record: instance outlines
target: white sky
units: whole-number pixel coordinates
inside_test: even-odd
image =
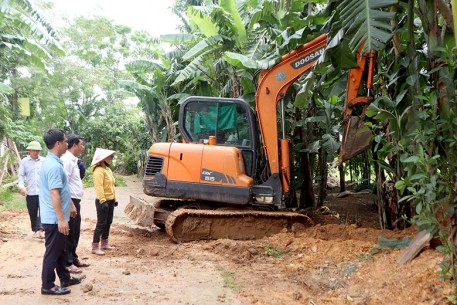
[[[169,34],[178,33],[175,26],[180,23],[178,18],[172,13],[171,7],[176,0],[129,0],[125,1],[117,0],[48,0],[55,4],[53,11],[57,16],[64,18],[73,18],[79,16],[103,16],[114,20],[116,23],[128,26],[136,30],[144,30],[157,37],[163,34]],[[51,20],[52,25],[58,20]]]

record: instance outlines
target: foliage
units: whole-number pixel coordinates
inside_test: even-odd
[[[1,0],[0,5],[0,114],[0,139],[6,133],[17,106],[14,108],[16,87],[11,83],[10,78],[16,74],[19,68],[32,65],[44,70],[48,69],[47,63],[52,58],[53,54],[64,55],[63,50],[58,41],[59,39],[55,30],[39,11],[27,0]]]
[[[224,283],[226,287],[230,288],[236,292],[238,292],[242,291],[242,286],[238,283],[237,283],[233,273],[227,270],[221,266],[220,265],[216,265],[217,269],[222,273],[222,278],[224,279]]]
[[[455,218],[455,204],[457,159],[454,152],[457,144],[455,136],[455,115],[457,110],[453,104],[448,104],[447,100],[455,97],[452,93],[443,98],[442,87],[456,88],[455,77],[440,77],[442,84],[436,82],[432,75],[455,75],[455,54],[440,47],[440,67],[433,68],[427,65],[428,59],[420,52],[414,53],[409,49],[398,62],[390,63],[385,75],[379,78],[380,82],[391,84],[383,97],[377,99],[368,109],[367,114],[378,123],[373,126],[376,132],[375,147],[380,159],[380,165],[395,183],[395,187],[399,192],[398,211],[405,211],[405,206],[413,205],[413,218],[408,219],[406,211],[403,215],[404,219],[437,236],[443,245],[439,249],[451,259],[440,263],[442,278],[455,279],[455,271],[456,245],[448,238],[452,233],[448,224]],[[421,95],[417,94],[416,87],[420,89]],[[447,61],[447,65],[442,65],[443,60]],[[417,71],[420,64],[422,72]],[[401,70],[406,72],[403,76]]]
[[[276,247],[271,247],[267,245],[264,245],[263,248],[265,255],[270,256],[277,258],[281,258],[286,256],[288,254],[282,252]]]
[[[397,4],[398,0],[371,0],[367,1],[361,0],[343,0],[339,5],[340,14],[343,26],[347,32],[352,34],[349,44],[353,50],[357,50],[359,46],[365,43],[363,51],[368,51],[373,50],[378,51],[384,49],[386,45],[390,40],[392,36],[392,26],[389,22],[395,17],[395,13],[383,11],[382,8],[390,7]]]
[[[18,117],[9,126],[7,131],[20,147],[24,147],[30,140],[41,140],[43,134],[51,127],[63,129],[67,132],[82,135],[86,140],[86,151],[82,157],[86,164],[90,163],[95,147],[111,148],[118,151],[118,163],[117,170],[122,173],[135,173],[138,169],[138,160],[141,160],[149,143],[143,118],[139,110],[135,110],[135,106],[123,106],[125,94],[117,90],[117,80],[128,75],[120,69],[120,62],[133,53],[140,52],[141,48],[130,52],[130,47],[141,41],[141,35],[135,35],[131,41],[127,38],[133,36],[129,28],[113,24],[110,20],[101,17],[92,19],[79,18],[62,30],[62,42],[69,56],[59,57],[53,61],[53,75],[48,74],[36,68],[30,68],[28,73],[18,73],[10,78],[18,95],[30,97],[31,103],[31,117]]]
[[[0,212],[1,212],[5,210],[16,210],[21,211],[26,210],[26,202],[24,197],[20,195],[18,190],[17,187],[13,187],[15,188],[8,188],[1,191],[0,192]]]
[[[133,81],[124,80],[119,82],[120,86],[129,92],[133,93],[139,98],[141,106],[146,116],[146,124],[153,143],[159,139],[166,140],[173,140],[176,135],[176,129],[174,122],[177,118],[175,115],[175,109],[177,105],[174,101],[174,97],[180,90],[171,86],[174,76],[174,72],[180,61],[173,57],[174,53],[165,53],[163,49],[159,48],[153,43],[154,55],[158,60],[146,60],[148,59],[135,60],[126,65],[126,69],[133,75],[134,79]]]
[[[90,164],[90,161],[97,147],[116,150],[116,158],[115,167],[117,172],[129,174],[137,172],[138,167],[138,162],[143,156],[142,152],[148,148],[149,142],[145,127],[143,116],[139,112],[139,110],[133,107],[127,107],[122,103],[118,102],[112,104],[110,108],[106,108],[103,116],[89,118],[84,125],[80,127],[80,134],[86,139],[86,150],[83,157],[86,164]]]
[[[83,187],[86,188],[90,187],[94,187],[93,180],[93,169],[91,166],[88,170],[87,168],[86,174],[82,181],[83,181]],[[115,179],[115,183],[116,187],[124,187],[127,185],[123,176],[121,176],[116,174],[114,175]]]

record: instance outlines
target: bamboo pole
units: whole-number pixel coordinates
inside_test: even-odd
[[[2,171],[0,174],[0,186],[2,182],[8,167],[7,167],[10,155],[11,154],[7,154],[5,158],[5,160]]]
[[[453,14],[451,14],[455,17],[453,19],[454,25],[454,31],[455,43],[457,47],[457,0],[452,0],[452,8]]]

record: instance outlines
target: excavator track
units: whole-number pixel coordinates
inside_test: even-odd
[[[296,224],[300,224],[306,227],[312,226],[313,222],[308,216],[301,214],[289,212],[273,212],[250,210],[237,211],[235,210],[206,210],[184,209],[178,209],[169,215],[166,222],[166,231],[173,241],[178,243],[196,240],[223,239],[247,240],[254,239],[258,239],[278,233],[285,229],[290,230]]]

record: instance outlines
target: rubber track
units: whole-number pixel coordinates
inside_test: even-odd
[[[207,210],[179,209],[170,214],[166,223],[166,231],[173,241],[180,243],[196,240],[221,239],[234,239],[241,240],[258,239],[278,233],[285,229],[292,230],[294,225],[300,224],[307,228],[314,224],[308,216],[301,214],[289,212],[272,212],[249,210],[240,211],[222,210]]]

